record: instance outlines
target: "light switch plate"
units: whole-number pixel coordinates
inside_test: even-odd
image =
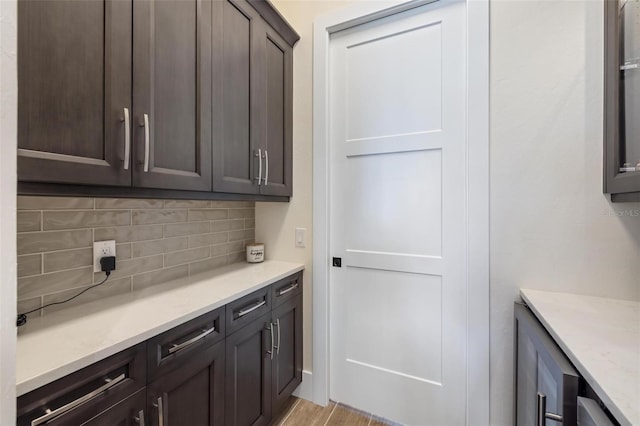
[[[101,272],[100,258],[108,256],[116,256],[116,249],[115,240],[108,240],[106,241],[102,241],[94,242],[93,251],[93,256],[94,272]]]
[[[306,228],[296,228],[295,231],[295,246],[301,248],[307,247],[306,246]]]

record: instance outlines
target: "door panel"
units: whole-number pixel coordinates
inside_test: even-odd
[[[213,63],[213,121],[215,138],[213,152],[214,173],[213,178],[213,187],[216,192],[258,193],[257,172],[256,168],[259,160],[256,156],[258,143],[256,107],[258,106],[255,96],[256,68],[256,22],[260,20],[258,13],[243,0],[226,0],[214,2],[213,23],[213,46],[214,58],[224,58]]]
[[[80,424],[82,426],[132,426],[141,424],[140,419],[144,418],[145,424],[148,420],[148,413],[146,409],[146,398],[145,389],[143,389],[125,399],[88,421]],[[54,422],[48,424],[54,425]]]
[[[263,22],[263,38],[260,48],[264,48],[265,68],[264,77],[265,87],[263,92],[266,98],[265,124],[266,128],[263,145],[266,152],[263,154],[267,173],[261,187],[261,193],[269,195],[292,195],[292,173],[291,160],[292,138],[292,50],[281,37]]]
[[[125,133],[124,108],[131,109],[131,43],[132,25],[130,1],[23,1],[18,3],[19,25],[19,63],[18,136],[19,140],[18,163],[19,181],[29,181],[105,185],[131,185],[131,171],[124,169],[124,143]]]
[[[302,296],[298,295],[293,299],[284,303],[272,312],[277,334],[276,343],[277,348],[273,364],[272,393],[272,408],[274,415],[280,411],[295,388],[301,383],[302,377]]]
[[[463,424],[465,420],[465,284],[465,71],[464,2],[448,1],[434,3],[333,34],[330,47],[330,148],[331,254],[343,258],[342,268],[332,268],[330,277],[331,329],[331,399],[401,423],[429,425]]]
[[[169,0],[158,2],[138,0],[134,2],[135,31],[134,36],[134,82],[135,128],[134,185],[141,187],[211,191],[211,18],[212,8],[210,0]],[[145,128],[145,113],[148,119],[148,145]]]

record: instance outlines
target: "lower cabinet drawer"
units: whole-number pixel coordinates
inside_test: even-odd
[[[577,414],[577,426],[613,426],[613,424],[606,414],[600,407],[598,403],[592,399],[582,397],[578,397],[577,400],[578,409]]]
[[[144,388],[146,380],[146,347],[144,343],[135,346],[24,395],[17,399],[17,425],[37,426],[42,424],[53,425],[71,425],[76,426],[87,422],[136,392]],[[144,403],[139,409],[144,410]]]
[[[271,311],[272,307],[271,302],[271,293],[270,286],[267,286],[243,297],[226,305],[226,317],[227,335],[231,334],[257,319],[266,313]]]

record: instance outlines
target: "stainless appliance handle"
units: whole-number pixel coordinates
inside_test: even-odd
[[[276,319],[276,324],[278,332],[277,337],[277,346],[275,346],[276,352],[276,354],[280,355],[279,354],[280,345],[281,339],[281,332],[279,318]]]
[[[125,128],[124,139],[125,144],[124,151],[125,149],[124,156],[124,170],[129,170],[131,144],[130,137],[130,116],[128,108],[124,108],[124,124]]]
[[[163,397],[161,396],[157,398],[157,403],[152,404],[158,411],[158,426],[164,426],[164,418],[163,401]]]
[[[145,426],[144,410],[140,410],[137,417],[134,417],[134,420],[141,426]]]
[[[290,292],[299,287],[299,283],[297,282],[294,283],[294,284],[287,288],[278,292],[278,296],[281,296]]]
[[[125,372],[113,379],[105,379],[106,383],[98,388],[79,398],[52,411],[48,409],[44,415],[35,419],[31,422],[31,426],[37,426],[48,422],[70,411],[94,398],[102,393],[107,391],[126,379]]]
[[[203,331],[202,333],[182,343],[178,344],[173,344],[171,348],[170,347],[167,353],[172,354],[186,348],[187,347],[202,339],[215,331],[215,326],[211,328]]]
[[[547,419],[558,422],[563,423],[563,417],[559,415],[552,413],[546,412],[546,395],[541,392],[537,392],[537,399],[536,422],[536,426],[545,426],[545,419]]]
[[[249,308],[242,310],[238,313],[238,318],[239,318],[250,313],[263,306],[266,304],[266,300],[262,300],[262,301]]]
[[[148,172],[149,170],[150,139],[149,118],[149,114],[143,114],[144,122],[144,137],[145,137],[144,141],[145,145],[144,144],[145,149],[144,160],[144,169],[143,167],[144,172]]]
[[[262,150],[259,148],[257,153],[255,155],[259,160],[259,171],[257,179],[257,183],[259,187],[260,186],[262,181]]]
[[[268,185],[269,167],[268,151],[265,149],[264,153],[265,161],[265,167],[266,165],[265,172],[264,185],[266,186]]]

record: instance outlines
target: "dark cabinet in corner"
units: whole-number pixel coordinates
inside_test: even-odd
[[[160,1],[55,0],[19,2],[19,110],[18,193],[31,194],[190,198],[233,198],[228,194],[241,194],[242,198],[286,200],[292,193],[292,50],[299,37],[267,0],[170,0]]]
[[[213,191],[268,195],[291,196],[292,190],[292,48],[298,38],[277,14],[272,17],[288,35],[289,43],[260,16],[266,1],[248,2],[244,0],[222,0],[214,3],[213,40],[213,57],[223,59],[213,64],[213,126],[214,130],[213,153]]]

